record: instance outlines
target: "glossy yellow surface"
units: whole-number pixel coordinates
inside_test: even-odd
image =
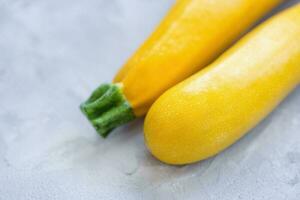
[[[172,164],[183,164],[190,163],[204,159],[214,155],[226,148],[236,141],[274,109],[289,92],[299,84],[300,80],[300,5],[299,5],[269,20],[246,36],[211,65],[165,92],[153,105],[147,115],[144,128],[146,145],[155,157],[164,162]]]
[[[144,115],[155,100],[166,90],[177,83],[183,80],[208,64],[214,59],[242,33],[255,22],[274,7],[279,4],[282,0],[212,0],[178,0],[173,7],[154,32],[149,38],[135,53],[121,69],[113,81],[118,82],[123,84],[123,92],[131,105],[136,116]]]

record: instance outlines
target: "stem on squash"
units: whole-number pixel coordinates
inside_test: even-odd
[[[80,108],[99,134],[103,137],[105,137],[115,128],[119,126],[135,119],[135,116],[131,107],[122,92],[120,84],[102,84],[97,88],[87,100],[80,105]]]

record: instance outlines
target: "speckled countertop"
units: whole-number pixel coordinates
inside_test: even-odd
[[[0,200],[35,200],[44,199],[48,200],[82,199],[86,200],[113,199],[197,199],[213,200],[222,199],[226,200],[243,199],[300,200],[300,91],[299,87],[264,121],[236,144],[217,156],[193,165],[178,167],[164,165],[152,157],[145,149],[142,132],[142,120],[138,120],[113,132],[107,140],[100,138],[79,111],[78,106],[99,83],[111,80],[117,69],[147,36],[172,4],[174,0],[91,0],[87,1],[77,0],[0,0],[0,179]],[[287,1],[290,5],[298,1]]]

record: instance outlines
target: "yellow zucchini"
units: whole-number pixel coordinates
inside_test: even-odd
[[[106,136],[114,127],[127,122],[137,117],[145,115],[152,103],[166,90],[204,67],[212,61],[241,34],[261,17],[281,2],[281,0],[178,0],[173,7],[154,32],[119,71],[114,80],[114,84],[109,84],[101,85],[92,95],[88,100],[81,105],[81,109],[102,136]]]
[[[195,162],[215,155],[235,142],[257,124],[277,106],[300,82],[300,4],[272,18],[247,35],[218,59],[206,68],[168,90],[153,104],[146,117],[144,129],[146,144],[153,155],[163,162],[173,164],[185,164]]]

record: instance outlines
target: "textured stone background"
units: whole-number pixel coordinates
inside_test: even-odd
[[[0,178],[0,200],[77,199],[93,200],[106,199],[202,199],[212,200],[223,199],[227,200],[240,199],[283,199],[296,200],[300,199],[300,88],[295,90],[268,118],[241,140],[218,156],[193,165],[178,167],[167,166],[154,159],[143,146],[142,119],[118,129],[106,140],[101,139],[94,131],[79,111],[78,106],[99,83],[111,80],[117,69],[147,36],[172,4],[174,0],[88,0],[0,0]],[[289,5],[298,1],[287,1]]]

